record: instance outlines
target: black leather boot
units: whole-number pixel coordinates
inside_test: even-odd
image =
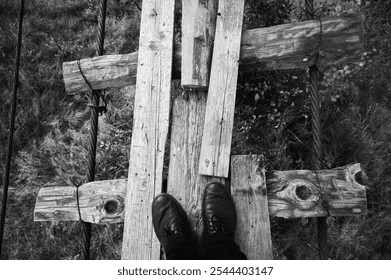
[[[218,182],[213,182],[206,186],[203,194],[202,211],[204,230],[204,234],[214,235],[219,234],[229,237],[233,239],[236,225],[236,213],[234,204],[231,196],[227,189],[224,186],[224,185]]]
[[[204,229],[201,240],[200,249],[201,258],[206,259],[226,259],[237,260],[246,259],[245,253],[241,252],[234,240],[234,236],[236,224],[236,212],[232,197],[224,185],[218,182],[213,182],[206,186],[204,191],[202,205],[202,212]]]
[[[176,199],[167,193],[162,193],[155,197],[152,203],[152,220],[155,232],[166,254],[166,259],[199,259],[197,248],[192,241],[189,226],[188,218],[184,210]]]

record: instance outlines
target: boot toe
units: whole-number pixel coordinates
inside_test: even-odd
[[[190,236],[189,224],[187,219],[187,215],[177,200],[170,195],[166,193],[162,193],[155,197],[152,204],[152,220],[155,232],[159,240],[164,248],[165,241],[169,235],[176,234],[181,234]]]
[[[204,191],[202,209],[202,213],[204,221],[204,233],[213,234],[217,233],[221,233],[228,236],[233,238],[234,233],[236,225],[236,213],[234,204],[232,198],[230,194],[223,184],[217,182],[213,182],[206,186]]]

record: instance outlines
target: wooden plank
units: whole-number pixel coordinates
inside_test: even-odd
[[[244,7],[244,0],[219,0],[219,10],[216,25],[215,43],[213,53],[210,82],[205,120],[206,125],[204,127],[199,166],[199,173],[203,175],[222,177],[227,178],[228,176],[231,145],[236,93],[239,63],[240,41],[241,37]]]
[[[97,181],[84,184],[77,189],[75,186],[53,187],[41,188],[38,194],[34,211],[34,221],[76,221],[81,219],[86,222],[97,224],[114,223],[123,222],[124,218],[125,200],[127,179],[114,180]],[[79,199],[80,217],[77,204],[77,190]]]
[[[231,166],[231,191],[237,212],[237,226],[235,236],[235,241],[246,255],[248,259],[259,260],[271,260],[273,257],[270,224],[267,195],[265,170],[261,163],[260,157],[255,155],[233,156]]]
[[[167,192],[174,196],[181,204],[187,213],[189,218],[191,229],[196,236],[201,236],[203,229],[201,207],[202,196],[204,187],[209,183],[213,181],[218,181],[226,184],[225,179],[202,176],[198,174],[198,167],[206,105],[206,91],[190,92],[185,90],[176,97],[173,105],[170,149],[169,168]]]
[[[182,50],[183,54],[181,64],[182,66],[181,81],[182,86],[194,88],[207,88],[209,83],[209,78],[214,38],[218,3],[217,0],[182,0]]]
[[[138,56],[138,52],[121,55],[108,55],[84,59],[79,60],[80,67],[79,70],[78,61],[67,62],[63,63],[63,75],[66,92],[71,95],[83,92],[87,92],[90,90],[81,74],[80,69],[88,81],[93,89],[102,89],[118,87],[124,87],[130,85],[134,85],[136,82]]]
[[[316,63],[319,68],[324,68],[330,65],[335,65],[359,61],[363,50],[363,37],[364,33],[363,24],[363,17],[359,14],[349,14],[340,16],[322,19],[322,22],[315,20],[274,26],[262,29],[262,31],[248,34],[244,31],[241,52],[241,64],[246,66],[246,71],[252,71],[256,69],[263,70],[279,70],[297,68],[304,68],[312,66]],[[317,55],[320,49],[320,56]],[[258,64],[259,61],[262,65]]]
[[[359,60],[363,51],[363,17],[359,14],[350,14],[323,19],[322,37],[320,34],[320,23],[316,20],[282,25],[265,28],[260,28],[243,31],[242,36],[239,71],[243,72],[254,71],[267,71],[311,67],[315,62],[317,51],[321,43],[322,55],[319,59],[317,65],[322,68],[332,65],[345,64]],[[108,55],[100,57],[89,58],[80,60],[81,69],[94,90],[101,89],[126,86],[135,84],[136,79],[138,52],[120,55]],[[79,71],[77,61],[63,63],[63,74],[65,87],[68,94],[74,94],[90,91]],[[181,45],[175,45],[173,78],[177,79],[181,77]]]
[[[175,1],[159,1],[143,0],[141,24],[138,67],[134,112],[134,122],[130,155],[130,162],[128,179],[128,190],[126,198],[126,207],[122,252],[122,259],[160,259],[160,246],[153,229],[150,211],[153,198],[161,191],[162,182],[164,153],[169,124],[171,82],[173,43],[174,11]]]
[[[288,218],[332,216],[340,216],[363,215],[367,214],[366,189],[357,178],[365,177],[365,173],[361,169],[360,164],[352,164],[347,166],[333,169],[313,171],[308,170],[286,171],[275,171],[267,174],[268,189],[269,211],[276,216]]]
[[[267,171],[267,184],[269,211],[270,216],[289,218],[316,217],[323,216],[349,216],[366,215],[367,209],[366,187],[356,177],[365,176],[359,164],[352,164],[347,166],[329,170],[312,171],[308,170],[282,171]],[[168,182],[168,192],[178,199],[191,218],[191,224],[194,232],[202,233],[201,213],[199,207],[203,189],[209,182],[220,180],[224,183],[224,179],[198,175],[197,170],[198,157],[202,134],[202,130],[192,124],[202,120],[202,113],[205,109],[196,96],[192,94],[188,103],[182,96],[174,105],[173,125],[170,158],[170,168]],[[128,179],[116,180],[98,181],[85,184],[79,187],[80,212],[83,220],[93,223],[111,223],[122,222],[124,218],[124,209],[121,205],[121,197],[124,202]],[[39,192],[35,206],[34,221],[46,221],[79,220],[76,197],[76,187],[56,187],[42,188]],[[113,205],[105,205],[111,201],[118,201],[118,209],[109,215],[104,209],[108,207],[113,210]],[[323,205],[327,205],[328,211],[326,210]],[[205,99],[205,94],[201,99]]]

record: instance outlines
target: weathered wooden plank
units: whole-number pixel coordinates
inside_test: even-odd
[[[256,155],[232,156],[231,171],[231,193],[236,207],[237,215],[237,226],[235,236],[236,243],[240,246],[241,250],[245,253],[248,259],[256,259],[269,260],[273,258],[270,224],[267,195],[266,180],[265,171],[262,165],[260,157]]]
[[[118,87],[124,87],[130,85],[134,85],[136,82],[138,56],[138,52],[134,53],[121,55],[108,55],[84,59],[77,61],[63,63],[63,75],[65,87],[68,94],[75,94],[90,91],[89,87],[86,83],[80,72],[80,68],[93,89],[102,89]],[[78,62],[81,65],[79,70]]]
[[[331,65],[353,62],[359,60],[362,53],[363,31],[363,20],[361,14],[349,14],[336,17],[322,19],[322,32],[319,27],[321,23],[316,20],[257,29],[247,30],[242,33],[239,71],[244,72],[257,70],[262,71],[278,70],[309,67],[315,63],[317,51],[321,48],[321,55],[318,60],[317,65],[322,68]],[[138,52],[120,55],[108,55],[100,57],[89,58],[80,60],[80,65],[83,72],[93,89],[101,89],[126,86],[135,84],[136,78]],[[68,94],[75,94],[90,91],[81,74],[76,61],[63,63],[63,75],[66,90]],[[174,55],[174,67],[173,78],[181,78],[181,45],[176,45]]]
[[[174,12],[175,0],[161,1],[143,0],[142,12],[137,79],[134,112],[134,121],[130,154],[130,162],[128,180],[128,190],[126,198],[126,207],[122,252],[122,259],[160,259],[160,246],[153,229],[150,211],[152,201],[156,194],[160,192],[162,184],[164,154],[169,124],[173,42]]]
[[[173,105],[170,146],[169,171],[168,177],[167,192],[174,196],[181,204],[187,213],[189,218],[191,229],[195,234],[195,236],[200,236],[203,230],[202,222],[201,205],[202,196],[204,187],[209,183],[213,181],[219,181],[225,184],[225,179],[202,176],[198,174],[198,168],[206,106],[206,91],[190,92],[185,90],[176,97]]]
[[[209,77],[213,46],[218,3],[217,0],[182,0],[182,50],[183,54],[181,62],[181,83],[183,87],[200,88],[207,88],[209,83]]]
[[[315,217],[331,215],[332,216],[345,216],[366,215],[367,209],[366,188],[356,178],[365,173],[361,169],[360,164],[353,164],[335,169],[314,171],[306,170],[284,171],[267,171],[267,184],[269,211],[270,216],[290,218]],[[220,179],[198,175],[196,167],[202,132],[192,124],[200,120],[203,110],[195,95],[191,95],[189,103],[184,100],[178,100],[173,118],[174,123],[172,136],[174,143],[171,144],[170,159],[174,162],[170,163],[170,167],[178,167],[175,172],[170,168],[168,183],[168,192],[178,199],[190,217],[193,231],[202,232],[200,205],[203,188],[211,181]],[[120,196],[124,202],[128,179],[91,182],[79,187],[80,203],[80,208],[82,219],[92,223],[115,223],[124,220],[124,208],[121,203]],[[38,195],[34,215],[35,221],[44,221],[79,220],[76,197],[76,187],[52,187],[41,189]],[[105,204],[113,200],[118,201],[119,209],[108,215],[104,209],[114,209],[115,203]],[[181,119],[180,113],[185,113]],[[205,100],[205,95],[200,98]],[[328,211],[323,206],[327,205]]]
[[[289,218],[302,217],[340,216],[359,215],[365,215],[367,211],[366,192],[365,186],[361,185],[357,178],[365,176],[359,164],[352,164],[347,166],[335,169],[312,171],[308,170],[286,171],[275,171],[267,174],[268,189],[269,211],[276,216]]]
[[[205,120],[206,125],[204,127],[200,158],[199,167],[199,174],[227,178],[228,176],[234,114],[237,83],[239,62],[240,43],[242,28],[244,5],[244,0],[219,0],[219,11],[216,26],[215,42],[213,53],[210,82]]]
[[[127,179],[115,180],[97,181],[84,184],[79,188],[67,186],[61,187],[49,187],[40,189],[37,198],[34,213],[34,221],[76,221],[81,219],[86,222],[97,224],[112,223],[123,222],[124,216],[126,188]],[[80,217],[77,204],[77,191],[79,198]]]
[[[262,31],[248,34],[244,31],[241,52],[241,64],[246,66],[246,70],[275,70],[310,67],[316,64],[320,68],[324,68],[329,65],[334,65],[353,62],[359,60],[362,53],[363,32],[363,19],[361,14],[349,14],[341,16],[326,18],[321,21],[314,20],[297,23],[287,24],[274,26],[262,29]],[[263,64],[259,66],[258,61]]]

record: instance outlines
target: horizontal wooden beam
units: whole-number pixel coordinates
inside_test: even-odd
[[[326,18],[321,21],[315,20],[297,23],[287,24],[270,27],[247,30],[242,33],[239,71],[244,72],[257,70],[264,71],[303,68],[316,64],[322,68],[327,66],[357,61],[362,53],[363,31],[363,17],[359,14],[349,14],[336,17]],[[89,87],[81,74],[80,69],[93,89],[100,89],[122,87],[135,84],[137,69],[138,52],[120,55],[109,55],[84,59],[77,61],[63,63],[63,75],[66,90],[68,94],[75,94],[90,91]],[[173,78],[178,79],[181,75],[181,45],[175,45],[174,50],[174,59]]]
[[[80,219],[87,222],[98,224],[123,222],[124,218],[125,200],[126,193],[127,179],[99,181],[84,184],[77,188],[73,186],[55,187],[49,187],[40,189],[38,195],[34,212],[34,221],[76,221]],[[78,205],[79,203],[80,217],[77,204]]]
[[[308,170],[276,171],[267,173],[267,191],[269,212],[270,216],[289,218],[331,216],[342,216],[365,215],[367,211],[366,189],[357,179],[363,172],[359,164],[353,164],[335,169],[312,171]],[[80,215],[82,220],[95,224],[123,222],[125,205],[124,200],[126,193],[127,179],[114,180],[90,182],[79,187],[78,191]],[[42,188],[39,192],[36,203],[34,214],[34,221],[79,221],[79,213],[77,205],[77,187],[52,187]]]
[[[267,181],[269,208],[271,215],[288,218],[309,217],[365,215],[367,211],[366,190],[365,186],[359,183],[361,178],[365,178],[365,174],[361,169],[360,164],[352,164],[347,166],[333,169],[313,171],[307,170],[281,171],[276,171],[267,173]]]

